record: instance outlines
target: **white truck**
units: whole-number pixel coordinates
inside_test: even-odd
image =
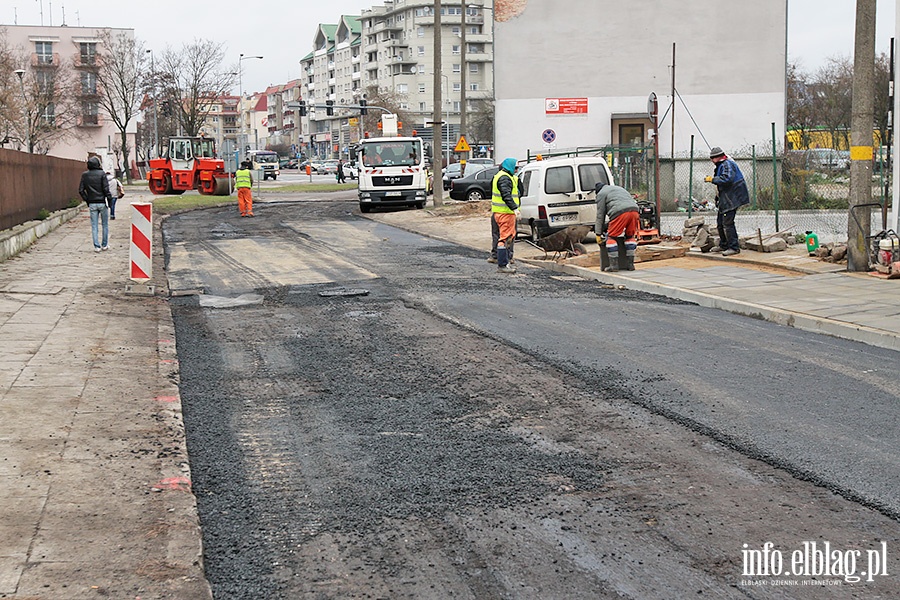
[[[426,168],[423,139],[416,137],[397,137],[396,115],[387,114],[382,116],[382,125],[383,137],[364,139],[359,146],[359,157],[358,190],[359,204],[361,212],[369,212],[372,208],[382,206],[409,206],[421,209],[426,205],[428,172]]]

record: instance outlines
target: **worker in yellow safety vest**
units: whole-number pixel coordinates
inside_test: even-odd
[[[520,203],[518,187],[518,179],[515,175],[516,159],[512,158],[507,158],[502,161],[499,171],[492,180],[492,221],[496,223],[499,232],[497,244],[497,257],[498,271],[502,273],[515,273],[517,269],[509,264],[512,254],[514,241],[516,233],[516,220],[520,213],[519,209]]]
[[[251,169],[251,164],[248,160],[241,163],[241,168],[236,171],[235,176],[235,187],[237,191],[239,211],[242,217],[253,217],[252,206],[252,189],[253,181]]]

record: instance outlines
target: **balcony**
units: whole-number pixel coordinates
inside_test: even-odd
[[[43,54],[32,53],[31,58],[31,66],[35,68],[58,68],[60,64],[59,53]]]
[[[467,52],[466,57],[467,62],[492,62],[492,53],[488,52],[478,53]]]
[[[74,66],[75,68],[84,69],[99,69],[100,65],[99,59],[97,55],[82,55],[78,54],[73,58]],[[43,55],[36,55],[43,58]]]
[[[100,127],[99,119],[99,115],[95,114],[83,114],[78,117],[77,123],[79,127]]]

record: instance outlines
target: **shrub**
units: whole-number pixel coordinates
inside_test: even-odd
[[[74,208],[80,205],[83,201],[78,198],[72,198],[67,205],[67,208]]]
[[[51,214],[47,209],[43,208],[41,209],[40,209],[37,215],[36,219],[42,221],[48,218]]]

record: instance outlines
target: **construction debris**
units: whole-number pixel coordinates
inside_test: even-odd
[[[554,259],[558,255],[564,253],[568,255],[578,255],[585,254],[586,250],[581,243],[588,235],[592,227],[585,225],[579,225],[577,226],[570,226],[563,230],[537,240],[537,245],[545,251],[545,260],[547,253],[554,252]]]
[[[704,253],[709,252],[714,246],[718,245],[719,238],[717,232],[713,233],[705,223],[705,217],[701,216],[687,219],[684,223],[682,235],[682,241],[700,249]]]
[[[828,243],[820,245],[814,252],[813,255],[824,262],[833,263],[841,262],[846,259],[847,251],[847,247],[846,243]]]

